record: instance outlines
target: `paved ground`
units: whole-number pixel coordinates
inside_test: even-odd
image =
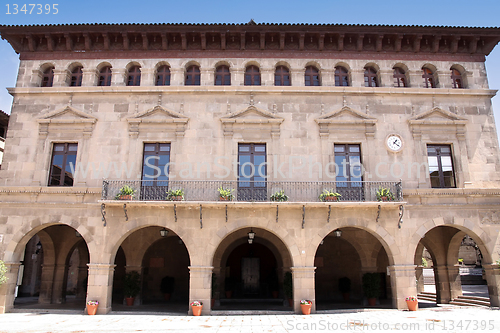
[[[370,332],[404,331],[425,332],[500,332],[500,311],[480,308],[468,308],[448,306],[433,307],[414,312],[393,310],[376,310],[360,312],[346,311],[330,314],[317,314],[308,316],[298,315],[208,316],[195,317],[191,316],[148,315],[132,314],[113,314],[92,316],[71,314],[55,314],[11,313],[0,315],[0,332],[20,332],[24,333],[37,332],[219,332],[331,332],[335,331]]]

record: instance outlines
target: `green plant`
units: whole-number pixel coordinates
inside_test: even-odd
[[[285,294],[288,299],[293,299],[293,288],[292,273],[290,272],[286,272],[284,275],[283,285],[284,291]]]
[[[464,260],[463,258],[459,258],[458,261],[460,264],[463,264]]]
[[[376,193],[377,199],[377,201],[383,201],[383,198],[387,198],[388,201],[394,201],[395,199],[394,194],[387,188],[379,187],[379,188]]]
[[[284,193],[284,190],[283,190],[275,192],[273,195],[271,195],[270,199],[271,201],[282,202],[288,201],[289,197]]]
[[[222,198],[230,200],[234,199],[233,198],[233,194],[231,193],[235,190],[233,189],[228,189],[222,187],[222,186],[217,189],[218,193],[219,191],[219,196]]]
[[[338,201],[340,200],[341,196],[342,195],[338,193],[333,191],[334,190],[328,191],[330,190],[324,190],[319,196],[320,201],[326,201],[326,198],[329,197],[336,197]]]
[[[378,273],[365,273],[362,278],[362,282],[363,288],[364,293],[367,298],[378,298],[380,295],[380,274]]]
[[[175,190],[170,190],[166,192],[167,196],[166,199],[172,201],[177,199],[177,197],[181,197],[182,200],[184,197],[184,191],[181,189],[177,189]]]
[[[140,291],[140,274],[136,271],[131,271],[126,274],[124,278],[124,291],[125,297],[135,297]]]
[[[134,195],[136,191],[134,188],[128,185],[124,185],[119,191],[117,195],[116,194],[115,199],[119,199],[122,196],[130,195],[130,196],[134,197]]]
[[[175,278],[170,276],[165,276],[161,281],[160,289],[163,294],[172,294],[172,293],[174,289],[175,282]]]
[[[424,267],[428,267],[428,263],[426,259],[423,257],[422,258],[422,266]]]
[[[342,293],[349,293],[351,290],[351,281],[350,279],[346,277],[343,277],[339,279],[339,291]]]
[[[8,279],[6,276],[7,270],[7,268],[3,261],[0,260],[0,286],[5,283]]]

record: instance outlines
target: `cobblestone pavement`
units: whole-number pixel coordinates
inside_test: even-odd
[[[403,331],[426,332],[500,332],[500,311],[483,308],[442,306],[429,309],[422,309],[415,312],[392,310],[375,310],[359,312],[349,311],[327,314],[316,314],[308,316],[298,315],[259,315],[237,316],[202,316],[198,317],[188,316],[151,315],[114,313],[94,316],[70,314],[10,313],[0,315],[0,332],[21,332],[25,333],[36,332],[260,332],[343,332],[394,332]]]

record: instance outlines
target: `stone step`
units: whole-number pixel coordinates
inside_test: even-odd
[[[458,299],[474,300],[479,301],[488,302],[489,304],[490,300],[489,297],[474,296],[462,295],[463,296],[458,296]]]
[[[460,304],[454,304],[456,303],[467,304],[465,305],[472,306],[479,306],[490,307],[490,303],[489,299],[484,297],[468,296],[459,296],[451,302],[449,303],[451,304],[458,305]]]
[[[435,293],[427,292],[422,292],[418,294],[417,293],[417,298],[419,301],[422,300],[434,302],[436,302],[436,295]]]
[[[292,311],[286,311],[266,310],[212,310],[210,315],[217,316],[242,315],[292,315],[295,313]]]
[[[482,307],[490,308],[489,302],[487,305],[472,303],[468,301],[462,301],[454,300],[449,303],[449,304],[453,305],[462,306]]]

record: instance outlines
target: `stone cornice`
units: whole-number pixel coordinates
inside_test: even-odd
[[[102,194],[102,187],[63,187],[49,186],[45,187],[35,186],[0,186],[0,194],[4,193],[21,194],[73,194],[77,195],[88,194]]]
[[[435,197],[470,196],[500,196],[500,188],[441,188],[413,189],[409,189],[405,188],[403,191],[403,197],[431,197]]]
[[[418,26],[349,25],[279,24],[257,24],[252,21],[247,24],[86,24],[30,26],[0,26],[0,33],[3,39],[7,39],[17,53],[24,55],[38,53],[89,53],[115,51],[126,53],[137,51],[145,52],[179,50],[208,50],[236,50],[244,53],[255,50],[264,52],[285,51],[292,53],[299,52],[319,52],[330,51],[343,52],[414,53],[469,54],[488,55],[500,39],[500,28],[481,28]]]
[[[261,86],[161,86],[135,86],[137,87],[126,86],[120,87],[114,86],[106,87],[85,86],[81,87],[49,87],[7,88],[8,92],[13,96],[20,95],[29,95],[40,94],[44,95],[57,94],[120,94],[149,94],[153,93],[172,94],[232,94],[236,93],[281,94],[288,94],[292,95],[303,94],[311,95],[334,94],[349,96],[352,95],[395,95],[399,94],[404,95],[442,96],[458,98],[462,97],[469,98],[472,96],[482,96],[490,98],[495,96],[498,90],[488,89],[447,89],[437,88],[433,89],[425,88],[405,88],[383,87],[369,88],[371,87],[341,87],[329,86],[307,87],[289,86],[291,87]]]

